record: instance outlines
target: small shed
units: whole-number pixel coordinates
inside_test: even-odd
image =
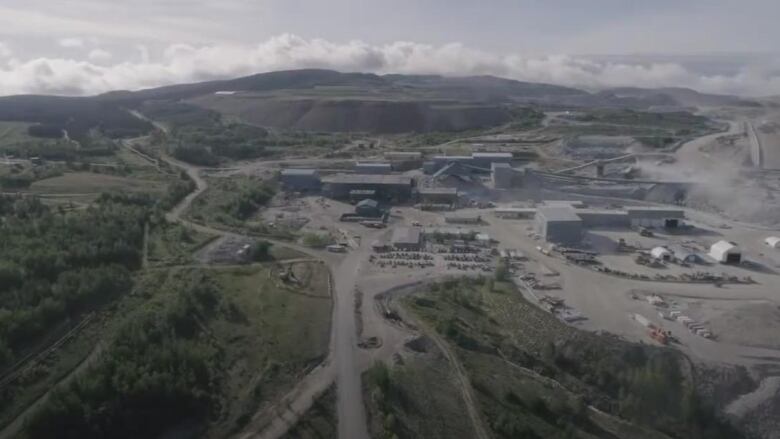
[[[742,254],[736,243],[728,241],[721,240],[711,246],[709,255],[718,262],[723,263],[732,263],[737,264],[741,262],[742,258]]]
[[[668,249],[664,247],[659,246],[653,248],[650,253],[654,259],[668,261],[672,259],[672,252]]]
[[[774,249],[780,249],[780,237],[772,236],[765,238],[765,244],[770,247]]]

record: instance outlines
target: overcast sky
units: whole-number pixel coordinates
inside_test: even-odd
[[[134,89],[179,82],[233,76],[280,69],[318,67],[349,71],[450,74],[454,75],[491,74],[513,78],[595,88],[616,85],[663,86],[687,86],[705,91],[760,95],[780,94],[780,61],[775,43],[780,40],[780,0],[383,0],[1,0],[0,5],[0,94],[33,93],[87,94],[116,89]]]

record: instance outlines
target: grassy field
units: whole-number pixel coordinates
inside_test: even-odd
[[[267,236],[279,239],[291,239],[296,236],[295,231],[281,226],[273,227],[268,226],[264,221],[260,221],[258,213],[267,202],[267,197],[274,192],[273,185],[256,178],[240,175],[223,178],[207,178],[209,188],[194,201],[187,214],[188,218],[196,222],[239,231],[259,236]]]
[[[28,141],[35,139],[29,135],[27,131],[28,128],[31,124],[19,122],[12,122],[0,121],[0,151],[6,146]]]
[[[459,390],[451,367],[435,347],[431,347],[431,353],[417,353],[402,364],[395,365],[387,371],[387,366],[377,365],[364,374],[364,398],[369,418],[370,435],[375,438],[395,437],[402,438],[422,438],[441,439],[474,437],[474,432]]]
[[[165,190],[165,186],[154,180],[141,180],[133,178],[111,175],[86,172],[69,172],[61,176],[40,180],[32,184],[30,188],[31,192],[39,194],[83,194],[94,193],[98,194],[103,192],[118,191],[145,192],[150,193],[160,193]]]
[[[247,422],[257,409],[287,390],[310,368],[319,363],[327,354],[330,330],[331,300],[321,294],[327,286],[315,281],[328,278],[322,275],[313,277],[311,283],[300,288],[280,287],[268,268],[261,266],[250,266],[242,268],[216,269],[212,271],[222,286],[225,297],[235,305],[235,311],[240,317],[234,321],[219,319],[213,322],[210,328],[213,335],[223,348],[226,356],[226,378],[223,386],[225,393],[222,410],[209,437],[225,437],[236,431]],[[326,270],[321,264],[312,264],[312,270]]]
[[[216,236],[195,231],[176,224],[163,223],[159,225],[152,227],[149,234],[148,253],[148,261],[151,266],[158,266],[181,265],[188,264],[193,262],[193,252],[201,248],[216,238]]]
[[[337,427],[336,398],[336,389],[334,384],[323,394],[316,399],[313,405],[283,437],[283,439],[337,439],[338,435]]]

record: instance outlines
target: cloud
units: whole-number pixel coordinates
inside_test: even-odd
[[[99,49],[94,49],[89,52],[88,55],[89,60],[96,62],[105,62],[110,61],[112,57],[111,53],[105,50],[97,48]]]
[[[536,56],[530,57],[514,54],[500,54],[474,49],[459,43],[432,45],[401,41],[380,45],[371,44],[358,40],[341,43],[320,39],[307,39],[289,34],[281,34],[253,46],[229,44],[201,45],[175,44],[158,53],[140,45],[133,48],[141,55],[133,60],[110,63],[109,54],[98,49],[92,51],[86,60],[59,58],[14,59],[5,66],[0,62],[0,94],[29,93],[92,94],[118,89],[135,89],[208,79],[232,77],[254,73],[297,68],[327,68],[345,71],[457,75],[489,74],[527,81],[552,83],[596,89],[615,86],[637,86],[646,87],[679,86],[695,88],[702,91],[754,95],[780,94],[780,73],[777,65],[750,65],[728,74],[709,74],[691,70],[680,63],[663,61],[641,62],[606,60],[566,55]]]
[[[67,38],[63,38],[57,41],[60,47],[67,48],[82,48],[85,46],[85,42],[82,38],[72,37]]]
[[[0,42],[0,59],[8,58],[12,56],[13,52],[9,46],[5,43],[4,42]]]

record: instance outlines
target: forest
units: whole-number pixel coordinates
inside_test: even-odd
[[[22,349],[63,319],[73,318],[130,291],[132,284],[130,272],[140,267],[144,225],[150,215],[151,199],[122,195],[100,197],[96,204],[82,211],[64,212],[48,207],[34,197],[0,196],[0,234],[3,238],[0,242],[0,314],[0,369],[8,366],[18,355]]]
[[[188,421],[198,428],[216,407],[220,393],[223,353],[206,338],[201,336],[202,329],[221,307],[221,299],[216,281],[202,272],[192,272],[167,284],[160,300],[151,301],[127,317],[112,339],[100,362],[78,380],[55,391],[48,402],[28,423],[28,433],[31,438],[130,438],[155,437]]]

